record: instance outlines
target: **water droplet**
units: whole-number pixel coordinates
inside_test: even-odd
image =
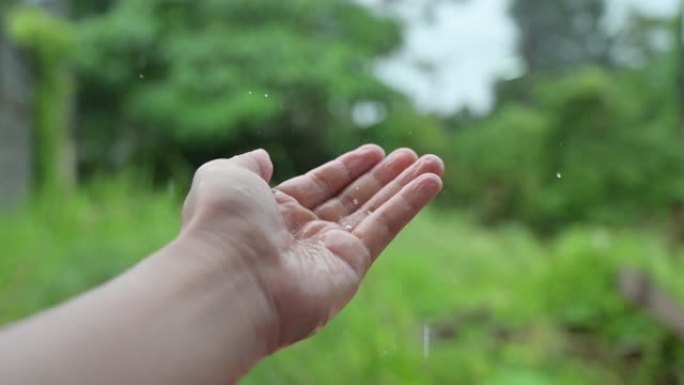
[[[412,130],[411,132],[410,130],[408,133],[409,136],[412,136],[413,134]]]
[[[354,199],[353,202],[354,205],[357,206],[359,205],[359,201],[358,199]]]
[[[267,98],[269,97],[269,94],[265,93],[267,94],[264,94],[264,97]]]
[[[366,215],[370,215],[374,213],[373,212],[372,210],[367,210],[366,213]]]
[[[426,360],[428,358],[430,353],[431,337],[431,331],[429,326],[424,324],[423,329],[423,356]]]
[[[145,77],[144,74],[140,73],[142,74],[139,74],[139,78],[142,79],[146,78]]]
[[[248,92],[250,96],[251,94],[252,96],[253,92],[251,90]]]
[[[345,228],[346,231],[350,231],[352,230],[352,226],[350,225],[346,225]]]
[[[562,178],[562,174],[561,172],[557,172],[556,175],[557,179],[561,179]]]

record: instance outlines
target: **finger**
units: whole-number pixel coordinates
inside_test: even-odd
[[[365,203],[386,185],[394,179],[419,159],[414,151],[409,149],[400,149],[395,151],[376,166],[369,172],[362,176],[350,185],[340,194],[336,197],[325,202],[313,211],[322,219],[336,222],[355,211]]]
[[[374,260],[396,236],[442,189],[442,182],[440,176],[433,174],[423,174],[403,188],[400,192],[387,201],[376,211],[370,214],[353,230],[353,234],[360,239],[368,249]]]
[[[275,189],[273,190],[276,202],[286,225],[290,233],[294,235],[298,234],[302,228],[304,228],[306,224],[318,219],[313,212],[301,206],[297,200],[282,192]]]
[[[287,181],[277,187],[277,189],[293,197],[303,206],[310,209],[335,196],[343,189],[378,163],[384,158],[384,150],[377,145],[366,145],[347,153],[328,163],[303,175]]]
[[[268,152],[263,149],[258,149],[258,150],[235,156],[227,161],[232,164],[249,170],[261,176],[267,183],[270,182],[273,172],[273,166]]]
[[[433,155],[426,155],[420,159],[385,186],[362,206],[356,208],[354,213],[349,214],[349,217],[342,220],[345,225],[355,227],[365,217],[367,213],[375,211],[391,199],[397,194],[407,185],[424,174],[434,174],[441,177],[444,171],[444,164],[441,159]]]

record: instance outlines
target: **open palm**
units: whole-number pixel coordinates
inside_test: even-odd
[[[386,157],[380,147],[367,144],[303,175],[287,181],[272,189],[267,186],[273,168],[266,152],[257,151],[226,160],[213,162],[203,167],[205,172],[198,172],[184,211],[185,223],[200,223],[205,230],[230,237],[236,234],[248,249],[255,251],[250,265],[274,306],[278,327],[278,348],[306,337],[322,326],[353,297],[362,279],[376,258],[405,225],[440,191],[443,164],[439,158],[430,155],[420,158],[411,150],[401,148]]]

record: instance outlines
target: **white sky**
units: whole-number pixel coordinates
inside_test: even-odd
[[[391,12],[399,16],[405,23],[405,43],[403,49],[391,57],[378,63],[377,74],[383,80],[411,97],[419,108],[425,111],[447,115],[465,105],[478,112],[486,112],[490,107],[494,98],[492,86],[496,79],[517,77],[523,69],[515,52],[517,33],[515,26],[507,15],[508,0],[498,0],[440,1],[432,18],[425,17],[424,8],[425,0],[356,0],[373,8],[388,3]],[[609,25],[618,27],[627,15],[631,6],[647,14],[664,15],[675,13],[678,0],[609,0]]]

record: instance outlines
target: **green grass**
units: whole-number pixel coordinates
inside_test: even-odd
[[[0,323],[9,321],[55,304],[67,298],[94,286],[125,270],[143,257],[159,248],[175,236],[179,224],[178,204],[172,193],[160,194],[140,193],[134,182],[119,181],[99,183],[90,187],[87,191],[71,197],[52,196],[41,199],[39,203],[19,212],[0,218]]]
[[[614,233],[599,229],[573,229],[545,245],[522,229],[513,227],[492,231],[479,228],[459,220],[456,213],[438,216],[428,212],[419,218],[388,250],[372,271],[355,301],[318,336],[264,362],[245,383],[250,384],[545,384],[650,384],[657,380],[658,374],[677,367],[675,361],[663,356],[660,347],[670,336],[644,315],[626,305],[616,293],[614,277],[620,265],[636,265],[652,270],[668,257],[661,241],[650,235]],[[422,330],[425,324],[431,326],[433,334],[429,357],[423,357]],[[643,355],[637,364],[630,363],[625,355],[636,349]],[[582,329],[578,335],[568,333],[569,329]]]
[[[433,211],[421,215],[384,254],[370,273],[357,298],[319,335],[267,359],[249,375],[244,384],[494,384],[526,385],[547,384],[653,384],[669,375],[683,380],[684,351],[669,333],[644,314],[624,303],[615,289],[615,274],[621,266],[637,266],[651,272],[662,285],[684,301],[681,260],[670,256],[661,237],[647,232],[580,227],[567,230],[555,239],[541,242],[520,226],[486,229],[475,226],[455,212],[437,213]],[[122,271],[175,236],[178,226],[179,203],[174,193],[143,193],[145,186],[121,182],[96,184],[72,197],[52,197],[11,216],[0,219],[0,322],[6,323],[52,305],[97,284]],[[424,356],[423,328],[431,328],[429,356]]]

